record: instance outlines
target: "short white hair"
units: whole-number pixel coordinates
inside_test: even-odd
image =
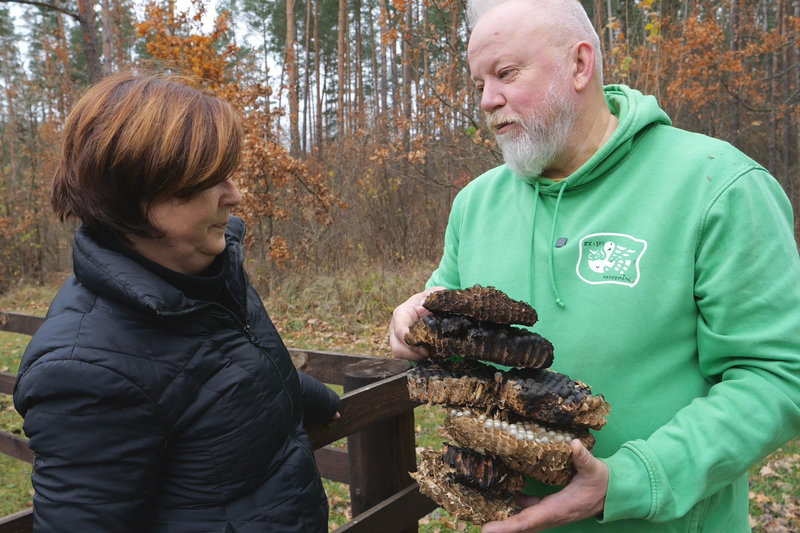
[[[553,2],[546,0],[524,0],[533,5],[542,3],[542,8],[552,12],[551,8],[552,4],[558,4],[560,17],[559,23],[571,34],[575,36],[580,40],[584,40],[591,44],[595,52],[595,71],[602,84],[603,68],[601,42],[596,30],[589,19],[588,15],[578,0],[557,0]],[[469,31],[473,30],[476,23],[489,10],[496,6],[509,1],[510,0],[468,0],[466,8],[467,22]]]

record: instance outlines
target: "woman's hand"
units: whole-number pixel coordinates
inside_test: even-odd
[[[423,359],[429,355],[428,351],[423,347],[412,347],[405,343],[404,338],[410,327],[419,317],[431,314],[422,305],[428,295],[435,291],[444,289],[444,287],[433,287],[422,292],[415,294],[402,304],[395,308],[389,328],[389,343],[394,357],[416,361]]]
[[[520,497],[517,502],[524,507],[519,513],[501,522],[489,522],[482,527],[482,533],[533,533],[599,515],[603,511],[609,478],[609,471],[607,465],[593,456],[578,439],[571,441],[572,455],[576,473],[568,484],[560,491],[542,498],[527,496]]]

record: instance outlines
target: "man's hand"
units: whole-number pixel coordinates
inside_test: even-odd
[[[431,292],[444,289],[444,287],[433,287],[422,292],[415,294],[402,304],[395,308],[389,328],[389,342],[392,353],[395,357],[417,361],[423,359],[429,355],[427,351],[424,347],[412,347],[405,343],[404,338],[410,327],[419,317],[431,314],[422,305],[425,299]]]
[[[610,473],[606,464],[593,456],[576,438],[571,443],[573,461],[576,468],[576,473],[568,484],[560,491],[542,498],[527,496],[520,497],[517,502],[524,507],[521,512],[501,522],[489,522],[482,527],[482,533],[533,533],[598,515],[603,511]]]

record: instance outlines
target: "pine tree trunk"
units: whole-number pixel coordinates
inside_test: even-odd
[[[111,18],[109,0],[101,0],[102,47],[102,68],[104,76],[110,74],[113,69],[113,51],[112,38],[113,32],[111,28]]]
[[[310,99],[311,90],[310,83],[310,67],[311,63],[310,54],[310,41],[312,18],[312,1],[306,0],[306,6],[305,29],[305,37],[304,41],[305,55],[303,106],[302,148],[303,153],[307,153],[308,149],[309,123],[311,118]]]
[[[380,10],[380,17],[379,21],[380,31],[380,37],[378,45],[380,60],[380,80],[379,84],[380,102],[379,108],[383,117],[388,113],[388,92],[389,88],[388,83],[387,54],[386,47],[387,21],[388,13],[386,7],[386,0],[379,0]]]
[[[87,64],[87,72],[90,82],[96,82],[102,78],[102,68],[98,51],[97,28],[96,28],[94,12],[94,4],[92,0],[77,0],[79,19],[82,34],[83,44],[83,48]]]
[[[338,39],[337,54],[338,64],[337,119],[338,133],[340,138],[346,133],[345,118],[345,100],[346,78],[346,61],[347,55],[346,51],[347,17],[347,0],[339,0],[338,21]]]
[[[319,25],[320,9],[319,0],[313,0],[314,4],[314,38],[315,62],[314,66],[315,70],[316,104],[316,127],[315,125],[316,146],[321,150],[327,140],[323,133],[323,97],[324,93],[322,89],[320,44]]]
[[[355,68],[355,108],[352,113],[356,129],[360,129],[364,122],[365,100],[364,95],[363,72],[362,66],[363,62],[363,49],[361,19],[361,0],[354,0],[354,10],[353,15],[354,19],[355,55],[354,70]]]
[[[295,39],[294,8],[295,0],[286,0],[286,15],[287,19],[286,30],[286,67],[289,104],[290,151],[292,156],[298,157],[301,150],[300,145],[299,124],[299,104],[297,74],[297,65],[295,53]]]

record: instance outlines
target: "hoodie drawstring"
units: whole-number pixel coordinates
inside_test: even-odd
[[[549,270],[551,286],[555,299],[555,303],[561,308],[565,308],[565,301],[561,298],[555,279],[554,257],[555,241],[555,233],[560,204],[563,194],[567,187],[567,183],[565,181],[559,191],[554,210],[553,219],[550,238],[548,246],[549,250]]]
[[[554,212],[550,238],[548,246],[549,250],[549,255],[548,259],[549,267],[549,276],[552,290],[555,297],[555,302],[559,308],[565,308],[565,302],[561,297],[555,279],[554,255],[555,241],[555,234],[558,214],[562,197],[567,187],[565,182],[560,189],[557,197]],[[535,199],[532,214],[532,235],[530,264],[534,265],[534,246],[537,208],[540,200],[540,186],[539,181],[533,181]],[[533,283],[531,283],[531,290],[530,301],[534,301],[533,288]]]
[[[537,209],[540,200],[539,187],[539,181],[533,181],[534,191],[534,195],[535,195],[533,208],[532,212],[531,233],[530,255],[529,260],[531,276],[533,276],[533,270],[535,250],[535,233]],[[533,278],[530,281],[530,302],[535,301],[533,292],[534,284]]]

